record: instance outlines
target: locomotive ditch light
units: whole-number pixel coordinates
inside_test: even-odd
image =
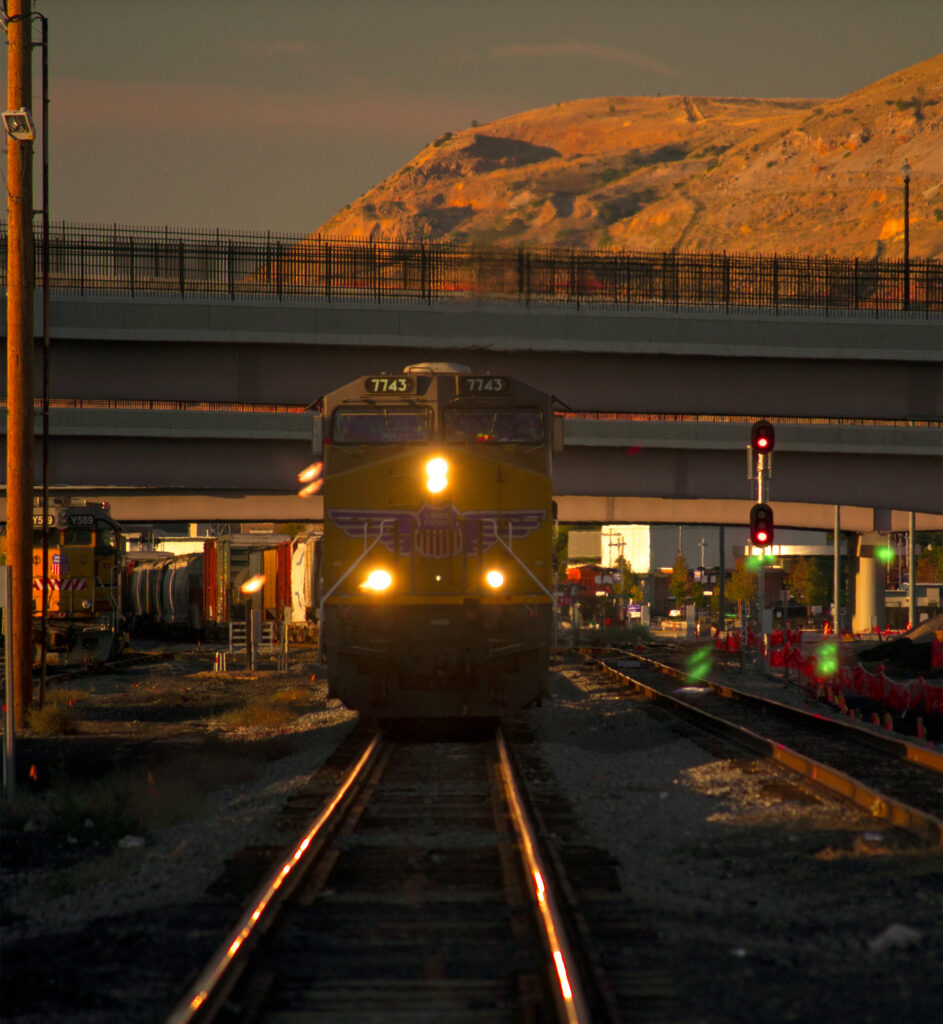
[[[426,489],[433,494],[439,494],[447,488],[449,467],[448,461],[441,457],[436,457],[427,461],[425,465],[426,481]]]
[[[505,579],[504,575],[500,570],[492,569],[486,573],[485,580],[489,587],[495,590],[499,589],[504,585]]]
[[[360,585],[360,590],[368,592],[381,593],[389,589],[392,585],[393,581],[393,577],[387,570],[381,569],[374,569],[369,573],[364,581]]]

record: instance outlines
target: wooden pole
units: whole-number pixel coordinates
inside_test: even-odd
[[[32,697],[33,638],[32,625],[33,359],[33,249],[32,140],[20,140],[7,136],[8,155],[7,374],[8,403],[7,450],[7,558],[12,570],[12,611],[11,618],[12,688],[15,726],[21,729]],[[29,0],[7,0],[8,86],[8,110],[31,107],[31,25]]]

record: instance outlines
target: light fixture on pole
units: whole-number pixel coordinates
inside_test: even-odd
[[[35,136],[35,132],[30,112],[25,108],[20,108],[16,110],[10,110],[2,112],[2,118],[6,132],[12,138],[19,141],[32,141]]]
[[[909,236],[909,198],[911,169],[909,162],[905,160],[902,169],[904,188],[904,283],[903,306],[905,311],[909,310],[910,304],[910,277]]]

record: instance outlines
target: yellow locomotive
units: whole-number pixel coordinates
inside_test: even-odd
[[[545,695],[553,627],[551,459],[553,425],[550,396],[511,377],[473,374],[464,364],[424,363],[407,367],[402,373],[365,376],[327,395],[323,402],[324,530],[320,588],[320,642],[328,667],[330,693],[350,708],[381,717],[499,716],[532,705]]]
[[[124,538],[121,526],[111,517],[105,504],[56,498],[49,504],[47,521],[46,626],[45,637],[48,662],[54,664],[102,662],[118,651],[120,636],[124,561]],[[33,511],[32,592],[35,663],[40,662],[42,637],[43,543],[43,517],[41,505],[37,501]],[[0,556],[5,557],[6,533],[0,533]]]

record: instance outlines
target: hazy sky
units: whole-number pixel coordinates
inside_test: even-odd
[[[561,101],[598,96],[674,94],[821,98],[839,96],[943,51],[943,4],[938,0],[561,0],[213,0],[37,0],[36,6],[49,18],[51,218],[58,221],[307,232],[397,169],[439,134]],[[40,111],[39,50],[34,63],[34,110]]]

